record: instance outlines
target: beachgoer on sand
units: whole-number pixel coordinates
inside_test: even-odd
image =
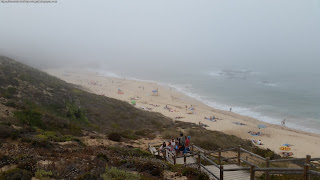
[[[263,145],[260,139],[259,141],[258,139],[257,144],[258,145]]]
[[[280,123],[283,125],[285,125],[285,120],[287,119],[285,119]]]
[[[231,113],[232,109],[230,106],[230,111]]]

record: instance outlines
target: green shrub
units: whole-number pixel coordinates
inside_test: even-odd
[[[141,178],[139,174],[135,174],[131,172],[122,170],[112,167],[113,168],[106,167],[106,171],[101,177],[105,180],[136,180],[142,179]]]
[[[33,138],[32,143],[33,146],[39,147],[43,147],[47,148],[51,146],[51,144],[46,136],[42,134],[38,134],[40,135],[37,135]]]
[[[187,167],[182,170],[182,175],[186,176],[190,179],[201,180],[209,180],[209,176],[206,174],[202,172],[197,170],[197,169],[189,167]]]
[[[5,105],[9,107],[13,107],[14,108],[18,106],[12,101],[9,101],[4,104]]]
[[[79,176],[79,177],[75,179],[79,180],[96,180],[100,178],[98,178],[94,175],[88,172],[84,174]]]
[[[132,130],[126,130],[121,133],[121,137],[133,140],[136,140],[140,138],[135,134],[134,134]]]
[[[28,125],[37,127],[43,129],[45,126],[42,120],[42,115],[41,113],[37,111],[32,109],[33,110],[28,110],[18,111],[14,112],[14,116],[18,118],[23,124],[28,124]]]
[[[12,137],[13,133],[14,135],[15,129],[10,126],[0,124],[0,138],[7,138]]]
[[[109,161],[109,160],[106,154],[100,153],[97,155],[97,158],[107,160],[105,161]]]
[[[252,150],[252,152],[266,158],[266,157],[270,157],[271,161],[272,159],[276,159],[281,158],[281,156],[273,152],[272,150],[268,149],[261,149],[258,147],[254,147]]]
[[[15,94],[17,94],[17,89],[13,87],[8,87],[10,88],[7,88],[3,94],[3,97],[10,99],[14,97]]]
[[[51,176],[52,178],[53,173],[51,171],[47,171],[40,169],[38,169],[35,173],[35,177],[41,180],[50,180]]]
[[[16,168],[11,170],[1,173],[3,174],[0,174],[0,179],[3,180],[31,180],[32,176],[32,173],[26,170],[18,169],[20,168]]]
[[[67,117],[72,118],[70,119],[76,120],[83,123],[89,123],[88,118],[87,119],[85,111],[74,103],[66,103],[66,107],[68,111],[67,113]]]
[[[115,147],[108,147],[108,149],[112,151],[114,153],[118,154],[120,156],[124,156],[141,157],[151,157],[152,155],[152,154],[146,151],[142,150],[138,148],[134,148],[124,147],[117,146]]]
[[[136,161],[135,163],[140,173],[141,172],[145,172],[152,175],[153,176],[157,176],[157,177],[161,176],[162,172],[162,168],[158,166],[160,165],[154,162],[149,160],[150,161]]]
[[[121,137],[120,133],[112,132],[114,133],[110,133],[108,136],[108,139],[113,141],[120,142],[121,141]]]

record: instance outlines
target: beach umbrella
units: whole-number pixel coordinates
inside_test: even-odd
[[[283,146],[279,148],[280,150],[285,151],[290,151],[291,149],[292,148],[285,146]]]
[[[136,101],[131,101],[132,106],[133,105],[136,105]]]
[[[153,93],[157,93],[159,91],[157,90],[152,90]]]
[[[262,128],[266,128],[266,126],[261,124],[260,124],[257,126],[260,130]]]

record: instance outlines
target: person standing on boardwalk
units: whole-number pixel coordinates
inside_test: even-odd
[[[183,153],[185,149],[185,140],[186,142],[184,135],[183,137],[183,133],[180,134],[179,143],[179,151]]]

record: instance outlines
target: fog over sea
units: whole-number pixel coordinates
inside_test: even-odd
[[[254,0],[230,1],[209,0],[197,1],[188,0],[178,1],[153,1],[147,0],[125,1],[100,1],[96,2],[71,0],[61,1],[53,4],[47,3],[2,3],[0,7],[0,55],[4,55],[35,66],[47,68],[71,66],[82,66],[90,68],[97,68],[107,75],[145,80],[150,80],[169,85],[187,95],[195,98],[215,108],[227,110],[232,107],[234,112],[256,118],[262,121],[279,124],[283,119],[287,119],[286,125],[292,128],[301,129],[306,131],[320,133],[320,31],[320,1],[290,0],[273,1],[267,0],[258,1]]]
[[[292,128],[320,134],[320,113],[319,109],[320,105],[320,72],[294,71],[288,71],[284,68],[280,71],[272,69],[262,70],[258,68],[254,69],[244,69],[234,66],[227,68],[219,68],[217,64],[209,61],[200,65],[186,62],[180,65],[167,63],[163,64],[159,63],[131,64],[124,66],[116,63],[110,64],[103,64],[91,70],[98,71],[99,75],[146,81],[154,81],[164,85],[169,85],[184,94],[203,102],[211,107],[223,110],[228,110],[232,106],[232,111],[242,115],[249,116],[265,122],[276,124],[280,124],[283,119],[286,119],[286,126]]]

